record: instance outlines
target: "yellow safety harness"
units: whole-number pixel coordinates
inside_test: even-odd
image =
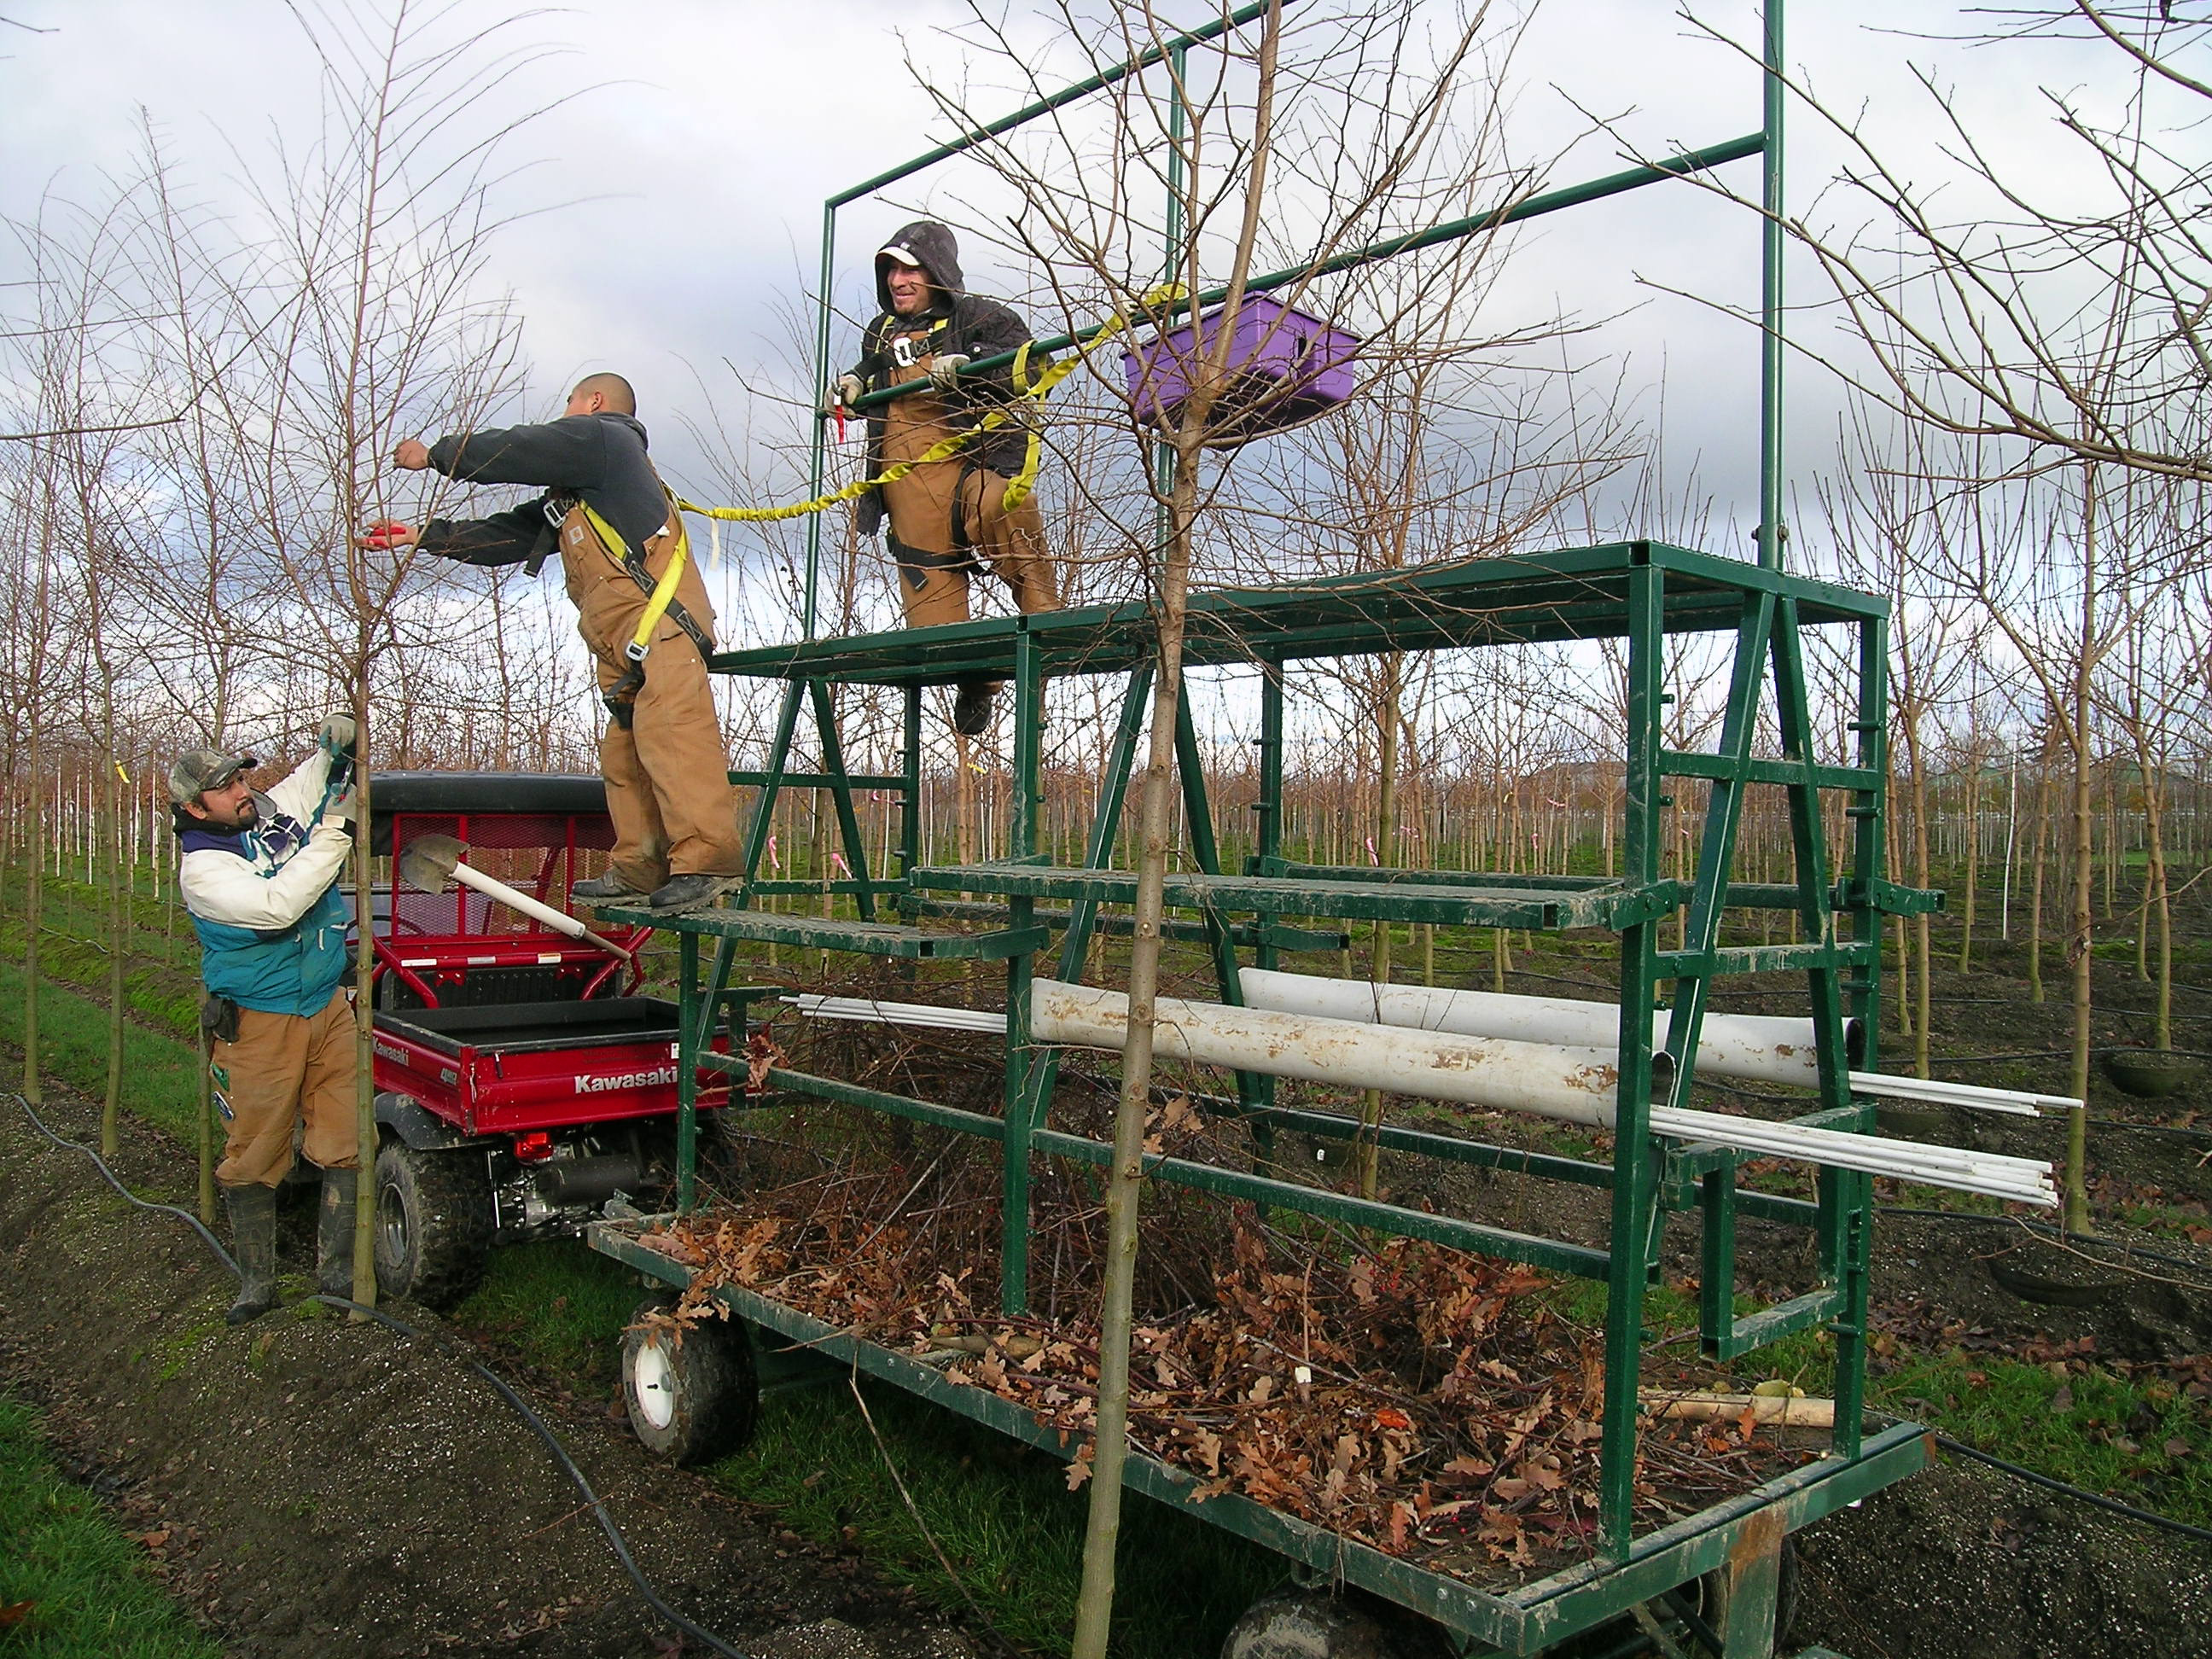
[[[703,659],[711,653],[712,641],[698,621],[676,604],[675,595],[689,562],[688,534],[672,493],[670,522],[674,538],[664,570],[656,581],[650,575],[641,556],[631,551],[620,535],[603,515],[580,499],[577,503],[609,557],[648,593],[647,605],[624,653],[627,665],[622,678],[602,696],[618,724],[628,725],[627,711],[644,682],[643,665],[659,622],[674,610],[677,623],[698,647]]]
[[[1188,291],[1181,284],[1168,284],[1147,292],[1135,314],[1117,314],[1067,356],[1055,361],[1032,379],[1027,366],[1031,343],[1024,342],[1017,350],[1011,374],[1017,397],[1036,404],[1034,410],[1018,410],[1012,404],[986,412],[971,428],[945,439],[915,458],[890,465],[876,477],[864,478],[812,500],[772,507],[716,507],[678,499],[681,510],[726,522],[770,522],[807,516],[901,479],[917,468],[952,458],[985,434],[1021,421],[1029,428],[1024,465],[1007,484],[1001,499],[1002,510],[1011,512],[1033,489],[1040,462],[1042,407],[1047,396],[1102,343],[1123,332],[1157,307],[1182,299]]]

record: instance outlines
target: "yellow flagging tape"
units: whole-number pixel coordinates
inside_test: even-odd
[[[1023,466],[1002,492],[1001,510],[1011,513],[1034,487],[1041,458],[1041,416],[1033,411],[1018,415],[1011,407],[989,410],[970,428],[947,438],[914,459],[892,465],[878,476],[860,480],[810,501],[770,507],[705,507],[678,498],[679,508],[716,520],[737,522],[780,521],[810,515],[906,477],[916,468],[950,459],[986,434],[1022,421],[1030,428]],[[1088,340],[1030,380],[1028,366],[1030,342],[1018,348],[1012,376],[1018,397],[1031,400],[1041,408],[1051,391],[1073,371],[1094,349],[1132,326],[1129,316],[1117,313]],[[1185,298],[1188,290],[1180,284],[1165,284],[1149,291],[1142,300],[1139,315]]]

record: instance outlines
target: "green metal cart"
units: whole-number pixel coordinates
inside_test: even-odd
[[[1186,698],[1177,741],[1192,870],[1170,877],[1168,900],[1209,944],[1221,1000],[1237,1004],[1239,964],[1273,966],[1295,919],[1335,918],[1523,929],[1606,928],[1619,936],[1621,1062],[1615,1157],[1601,1164],[1387,1125],[1376,1139],[1395,1152],[1608,1190],[1611,1246],[1594,1249],[1190,1159],[1153,1158],[1151,1179],[1604,1282],[1608,1289],[1598,1553],[1590,1562],[1504,1595],[1480,1590],[1237,1497],[1193,1501],[1190,1475],[1133,1455],[1128,1484],[1504,1653],[1530,1654],[1700,1576],[1718,1573],[1726,1659],[1769,1652],[1780,1553],[1786,1534],[1923,1466],[1927,1440],[1915,1427],[1863,1428],[1870,1178],[1825,1168],[1812,1202],[1739,1189],[1733,1152],[1651,1136],[1649,1105],[1686,1103],[1695,1078],[1698,1026],[1715,981],[1742,973],[1802,972],[1819,1038],[1820,1097],[1802,1123],[1864,1129],[1873,1108],[1850,1095],[1844,1020],[1875,1021],[1882,916],[1934,902],[1882,876],[1887,605],[1880,599],[1756,565],[1639,542],[1203,596],[1192,599],[1187,661],[1256,672],[1261,716],[1255,853],[1243,871],[1224,871]],[[1133,897],[1133,874],[1109,867],[1151,681],[1152,620],[1129,605],[720,655],[715,671],[781,679],[786,687],[767,768],[732,776],[759,789],[748,842],[749,875],[757,875],[775,799],[794,786],[830,791],[842,829],[853,918],[785,915],[750,907],[753,894],[821,884],[756,881],[732,908],[661,921],[680,943],[683,1018],[678,1076],[748,1062],[710,1052],[708,1037],[768,991],[733,981],[740,941],[910,959],[963,957],[1003,962],[1008,1019],[1002,1113],[993,1116],[775,1066],[765,1085],[972,1134],[1000,1148],[1004,1312],[1028,1310],[1030,1180],[1041,1156],[1104,1165],[1110,1146],[1051,1127],[1057,1052],[1032,1043],[1024,1018],[1038,956],[1056,948],[1058,977],[1078,977],[1100,909]],[[1285,670],[1322,657],[1598,638],[1625,640],[1628,695],[1622,873],[1613,879],[1310,866],[1281,856]],[[1687,1521],[1638,1536],[1630,1524],[1644,1304],[1667,1214],[1699,1215],[1703,1350],[1726,1360],[1813,1327],[1834,1339],[1836,1425],[1825,1456]],[[931,866],[919,860],[922,690],[980,673],[1015,684],[1012,810],[1004,854],[975,864]],[[1127,690],[1083,866],[1055,866],[1038,851],[1042,684],[1073,675],[1120,675]],[[769,1346],[799,1344],[1064,1456],[1072,1450],[1014,1404],[739,1289],[716,1291]],[[1666,636],[1690,630],[1735,635],[1726,714],[1714,749],[1675,750],[1662,738]],[[1748,1316],[1735,1312],[1733,1249],[1739,1215],[1809,1228],[1818,1249],[1816,1287]],[[1804,630],[1839,627],[1856,635],[1852,764],[1817,761],[1804,673]],[[848,775],[831,712],[835,685],[895,686],[904,695],[905,763],[896,774]],[[1742,798],[1751,786],[1778,786],[1789,798],[1798,880],[1742,884],[1729,878]],[[1659,818],[1674,778],[1707,784],[1700,860],[1689,880],[1661,875]],[[1353,1117],[1276,1105],[1269,1078],[1243,1076],[1236,1107],[1256,1126],[1341,1139],[1360,1133]],[[858,790],[895,792],[901,809],[895,869],[871,872],[854,801]],[[1719,926],[1725,908],[1793,910],[1802,944],[1723,945]],[[686,1285],[690,1270],[636,1242],[635,1227],[600,1224],[592,1245],[659,1280]],[[1770,687],[1784,752],[1754,755],[1755,717]],[[811,708],[822,770],[793,767],[800,712]],[[1849,843],[1830,856],[1822,797],[1840,795]],[[679,1206],[690,1207],[696,1134],[685,1111]],[[948,900],[955,915],[997,918],[962,930],[929,925]],[[1665,948],[1660,926],[1681,914],[1681,942]]]

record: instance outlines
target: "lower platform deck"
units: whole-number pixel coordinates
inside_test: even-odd
[[[1191,1470],[1132,1448],[1123,1474],[1127,1487],[1275,1551],[1320,1581],[1357,1587],[1425,1617],[1477,1644],[1470,1652],[1530,1656],[1704,1576],[1776,1554],[1787,1535],[1926,1467],[1931,1455],[1928,1434],[1915,1425],[1896,1425],[1868,1435],[1857,1457],[1814,1456],[1689,1516],[1638,1536],[1623,1559],[1591,1558],[1516,1579],[1471,1550],[1422,1560],[1389,1552],[1203,1480]],[[763,1356],[871,1376],[1062,1460],[1073,1460],[1086,1442],[1014,1400],[832,1322],[735,1284],[714,1283],[710,1293],[747,1328]],[[672,1253],[666,1218],[594,1223],[587,1236],[592,1249],[679,1291],[691,1287],[696,1269]],[[1723,1629],[1727,1656],[1764,1651],[1754,1609],[1742,1609],[1743,1632]],[[1771,1602],[1763,1610],[1771,1641]]]

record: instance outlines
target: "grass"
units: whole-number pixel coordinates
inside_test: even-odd
[[[1869,1382],[1870,1403],[2065,1481],[2201,1527],[2212,1526],[2212,1413],[2164,1376],[2124,1376],[2084,1361],[2039,1363],[1954,1351],[1904,1355]]]
[[[188,1147],[197,1146],[198,1058],[193,1048],[132,1022],[124,1027],[124,1066],[127,1112],[155,1125]],[[39,992],[41,1070],[99,1099],[106,1090],[109,1034],[107,1010],[90,999],[46,977]],[[21,1047],[23,1038],[24,975],[15,963],[0,962],[0,1040]]]
[[[999,1435],[966,1425],[895,1389],[864,1383],[865,1417],[846,1382],[770,1395],[755,1442],[708,1472],[731,1495],[775,1508],[783,1524],[810,1539],[857,1548],[883,1576],[951,1609],[970,1602],[1011,1642],[1044,1652],[1064,1652],[1080,1582],[1085,1503],[1068,1493],[1064,1463]],[[1217,1650],[1230,1623],[1255,1598],[1287,1576],[1282,1559],[1132,1492],[1123,1504],[1113,1653],[1133,1659],[1174,1659]]]
[[[574,1387],[595,1386],[610,1391],[619,1377],[619,1335],[646,1295],[635,1272],[571,1240],[547,1239],[517,1243],[492,1251],[484,1281],[452,1315],[456,1322],[497,1339],[524,1362],[556,1375]]]
[[[64,1480],[46,1453],[36,1414],[19,1402],[0,1395],[0,1652],[26,1659],[220,1659],[221,1649],[201,1635],[144,1573],[138,1549],[89,1493]]]

